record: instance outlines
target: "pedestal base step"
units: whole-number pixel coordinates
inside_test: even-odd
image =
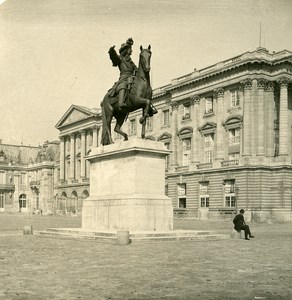
[[[140,242],[145,243],[149,242],[170,241],[181,241],[179,240],[189,241],[219,240],[231,238],[228,234],[219,234],[215,232],[209,231],[178,230],[172,230],[174,231],[162,232],[145,231],[143,232],[129,232],[129,239],[131,243],[138,243]],[[98,242],[111,243],[115,244],[117,241],[117,231],[99,231],[89,230],[81,228],[49,228],[48,230],[35,232],[35,235],[46,237],[66,238],[75,239],[82,239],[95,240]]]

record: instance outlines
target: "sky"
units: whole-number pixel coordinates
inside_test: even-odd
[[[113,67],[108,55],[108,49],[115,44],[117,50],[131,36],[134,41],[132,59],[138,65],[140,45],[147,47],[150,43],[152,52],[151,65],[151,82],[154,89],[170,83],[173,79],[222,61],[249,51],[254,51],[260,44],[270,51],[292,50],[291,30],[292,26],[292,0],[286,0],[135,0],[61,0],[0,0],[0,138],[4,144],[20,144],[37,146],[47,140],[57,140],[59,133],[55,126],[72,104],[95,108],[100,107],[100,102],[107,91],[119,77],[119,70]],[[260,42],[260,22],[262,30]]]

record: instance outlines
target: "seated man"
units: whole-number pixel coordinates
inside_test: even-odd
[[[244,220],[244,209],[241,209],[240,212],[233,220],[234,226],[235,224],[234,228],[237,232],[241,232],[239,231],[244,230],[245,232],[245,240],[250,240],[248,237],[252,238],[256,237],[251,234],[249,226],[247,225],[246,224]]]

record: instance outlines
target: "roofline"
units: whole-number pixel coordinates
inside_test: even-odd
[[[158,98],[165,95],[171,91],[199,80],[203,79],[207,76],[211,76],[229,70],[230,68],[234,68],[250,63],[262,63],[260,62],[266,63],[273,64],[277,62],[281,63],[284,60],[292,62],[292,51],[287,50],[285,49],[278,52],[269,53],[268,50],[262,47],[258,47],[255,51],[248,51],[241,54],[225,60],[219,62],[199,70],[195,70],[191,73],[172,79],[170,84],[159,87],[153,90],[153,98]]]

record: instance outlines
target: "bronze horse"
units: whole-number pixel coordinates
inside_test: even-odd
[[[128,140],[128,135],[120,129],[129,113],[142,108],[142,116],[139,121],[142,126],[141,138],[145,138],[145,132],[146,118],[157,112],[151,103],[152,95],[152,89],[150,83],[150,76],[149,74],[150,70],[151,46],[149,45],[147,49],[140,46],[140,52],[138,70],[126,101],[126,108],[121,111],[118,106],[118,101],[117,97],[109,97],[109,93],[106,94],[101,104],[102,108],[102,119],[103,123],[101,143],[104,145],[112,144],[113,140],[111,134],[111,126],[112,118],[115,117],[116,123],[114,130],[117,133],[121,134],[124,138],[124,140]]]

